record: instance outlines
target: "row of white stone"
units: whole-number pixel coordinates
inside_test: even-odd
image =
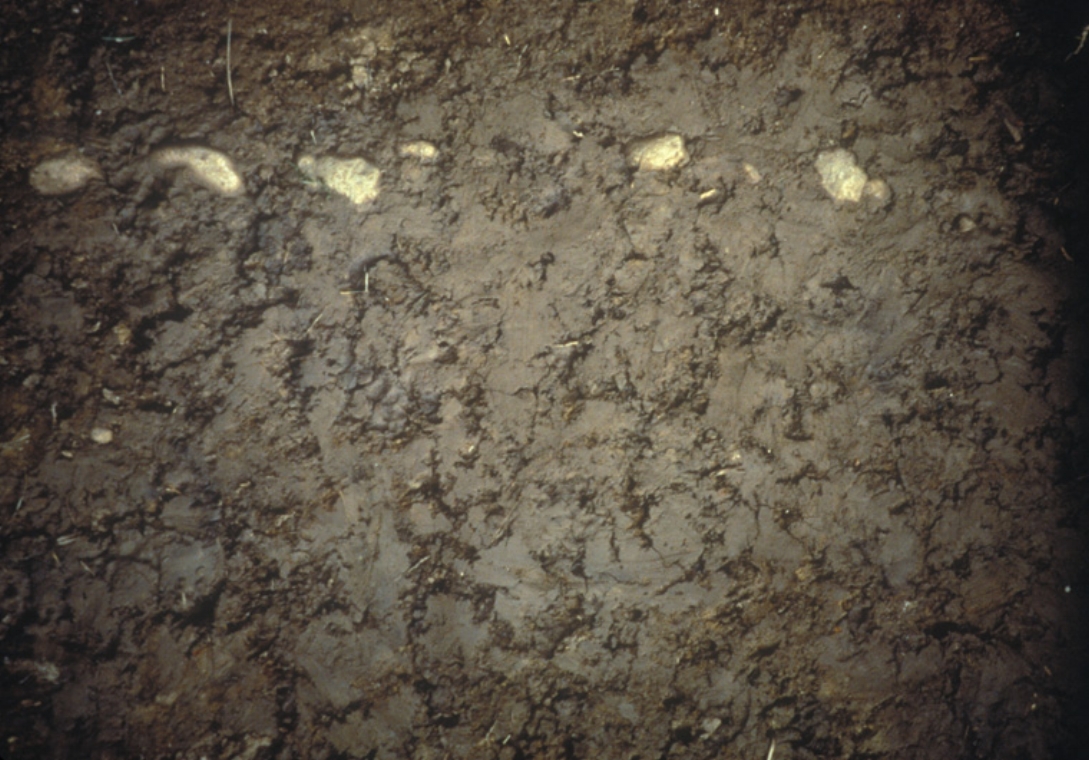
[[[212,191],[225,196],[239,195],[244,191],[244,179],[233,162],[226,154],[201,146],[165,147],[151,156],[152,165],[161,170],[181,169],[197,182]],[[298,160],[298,168],[311,180],[320,183],[358,205],[369,204],[378,197],[381,171],[363,158],[314,157],[307,155]],[[837,149],[820,153],[815,162],[823,187],[837,201],[859,202],[865,195],[883,203],[889,201],[890,191],[884,180],[870,180],[849,151]],[[104,179],[98,163],[74,151],[44,160],[31,171],[29,179],[35,190],[46,196],[66,195],[78,191],[93,181]],[[690,159],[683,137],[676,134],[668,134],[637,141],[628,153],[631,163],[640,170],[656,172],[669,171],[686,164]],[[427,141],[413,141],[400,146],[401,156],[427,163],[434,162],[438,156],[438,149]],[[761,175],[747,164],[744,168],[752,181],[759,181]]]
[[[219,195],[232,196],[244,193],[244,179],[233,160],[224,153],[202,146],[165,147],[151,155],[150,162],[153,168],[161,171],[182,170],[193,180]],[[346,158],[303,156],[298,162],[299,169],[309,178],[348,198],[353,204],[362,205],[372,202],[378,196],[381,171],[362,158]],[[92,182],[105,178],[98,163],[75,150],[46,159],[32,169],[29,176],[30,185],[43,196],[62,196],[79,191]],[[425,162],[432,162],[438,157],[438,151],[430,142],[416,141],[401,146],[401,155]]]

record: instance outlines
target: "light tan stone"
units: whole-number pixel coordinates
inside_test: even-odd
[[[321,182],[334,192],[348,198],[354,205],[363,205],[373,202],[379,195],[380,170],[362,158],[342,158],[304,156],[298,163],[300,170],[308,176]]]
[[[44,160],[31,170],[29,177],[30,184],[40,194],[48,196],[61,196],[80,190],[93,180],[102,178],[102,174],[97,164],[90,159],[77,153],[74,153]]]
[[[212,191],[227,196],[236,195],[242,192],[244,188],[243,180],[230,158],[221,152],[199,146],[183,146],[163,149],[154,154],[153,159],[157,165],[165,169],[182,168],[187,169],[195,181]]]
[[[682,135],[668,134],[638,142],[633,147],[630,153],[630,159],[634,165],[643,171],[668,171],[683,165],[688,162],[690,157],[685,145]]]
[[[816,159],[815,166],[821,178],[822,186],[835,200],[855,202],[860,201],[868,180],[866,173],[857,164],[854,155],[845,149],[837,149],[821,153]]]

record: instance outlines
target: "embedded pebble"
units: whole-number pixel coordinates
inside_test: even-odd
[[[683,137],[676,134],[668,134],[638,142],[632,148],[629,155],[631,161],[640,171],[667,171],[687,163],[689,156]]]
[[[107,428],[97,427],[91,430],[90,436],[92,441],[99,444],[108,444],[112,442],[113,438],[113,432]]]
[[[428,141],[419,140],[406,143],[400,146],[399,152],[402,157],[407,158],[413,158],[423,163],[430,163],[436,160],[439,152],[436,146]]]
[[[362,158],[348,158],[344,159],[328,157],[318,158],[311,156],[303,156],[298,163],[300,170],[309,177],[322,183],[331,190],[349,199],[353,204],[362,205],[375,201],[379,194],[380,170]]]
[[[119,323],[112,329],[119,345],[123,347],[128,345],[132,342],[133,336],[133,331],[126,323]]]
[[[227,196],[239,194],[244,187],[242,178],[229,157],[218,151],[199,146],[182,146],[162,149],[154,154],[153,159],[158,166],[165,169],[185,168],[193,179],[211,191]]]
[[[749,163],[744,163],[742,167],[747,179],[750,184],[757,184],[762,181],[762,175],[756,167]]]
[[[891,199],[891,190],[888,185],[884,180],[877,179],[875,180],[869,180],[865,185],[863,189],[864,195],[874,199],[880,207],[888,204]]]
[[[90,159],[77,153],[44,160],[31,170],[29,177],[30,184],[40,194],[48,196],[61,196],[80,190],[93,180],[102,178],[102,174],[97,164]]]
[[[956,217],[956,222],[957,230],[961,233],[967,234],[973,231],[977,228],[977,223],[969,216],[963,214]]]
[[[822,153],[816,158],[815,166],[821,178],[822,186],[835,200],[857,202],[861,200],[864,189],[868,181],[867,175],[857,164],[854,155],[843,148]]]

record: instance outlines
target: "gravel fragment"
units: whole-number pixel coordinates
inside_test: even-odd
[[[243,191],[244,187],[242,178],[229,157],[222,153],[208,148],[197,146],[182,146],[163,149],[154,154],[154,163],[164,169],[186,169],[194,180],[211,191],[227,196],[237,195]]]
[[[667,171],[683,165],[690,159],[683,137],[676,134],[667,134],[638,142],[633,147],[630,153],[630,160],[640,171]]]
[[[322,183],[331,190],[347,198],[355,205],[365,205],[375,200],[379,194],[380,170],[362,158],[341,158],[304,156],[298,163],[300,170],[309,177]]]
[[[97,164],[90,159],[77,153],[44,160],[31,170],[29,177],[30,184],[39,193],[46,196],[61,196],[80,190],[93,180],[102,178],[102,174]]]
[[[861,200],[864,189],[868,181],[867,175],[857,164],[854,155],[845,149],[838,149],[821,153],[816,160],[815,166],[821,178],[822,186],[835,200],[857,202]]]

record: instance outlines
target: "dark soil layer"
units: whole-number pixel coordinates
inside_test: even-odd
[[[939,758],[1076,758],[1085,752],[1086,611],[1085,270],[1087,49],[1073,56],[1085,17],[978,0],[767,2],[631,0],[528,2],[103,2],[32,0],[0,10],[2,177],[0,256],[0,756],[15,758],[749,758]],[[382,170],[380,197],[362,207],[310,180],[296,165],[303,155],[365,158]],[[166,145],[204,145],[232,157],[246,190],[226,197],[148,158]],[[892,196],[833,201],[813,165],[820,152],[844,147]],[[97,162],[103,176],[75,193],[46,198],[27,184],[37,162],[67,149]],[[689,160],[668,171],[639,170],[629,158],[639,140],[668,133],[683,136]],[[416,140],[438,147],[431,162],[404,150]]]

